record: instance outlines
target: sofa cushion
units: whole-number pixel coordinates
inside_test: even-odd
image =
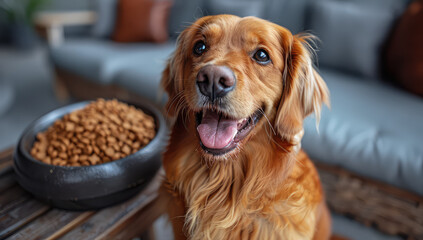
[[[395,19],[392,9],[387,8],[385,5],[375,6],[366,3],[354,1],[335,1],[318,1],[312,4],[310,8],[310,27],[314,33],[318,36],[322,43],[318,53],[319,57],[319,63],[323,66],[327,66],[336,68],[366,77],[373,78],[379,76],[379,60],[382,47],[388,35],[390,29]]]
[[[93,3],[95,3],[95,10],[97,14],[97,19],[92,28],[92,34],[94,37],[105,38],[111,37],[112,34],[114,29],[116,17],[117,4],[118,0],[97,0]]]
[[[331,95],[332,110],[328,111],[325,107],[322,113],[319,129],[320,134],[317,133],[314,118],[307,118],[305,122],[305,134],[303,140],[303,146],[310,156],[316,160],[344,167],[359,174],[370,177],[423,194],[423,99],[386,85],[328,70],[324,70],[320,73],[328,85]]]
[[[234,0],[230,1],[224,0],[207,0],[205,3],[208,15],[229,14],[236,15],[241,17],[250,16],[263,17],[265,4],[267,2],[260,0]]]
[[[150,49],[142,54],[131,57],[131,61],[128,61],[126,65],[119,70],[113,82],[118,85],[150,100],[162,106],[163,106],[166,100],[166,96],[160,87],[161,76],[166,64],[167,60],[175,48],[175,42],[170,42],[154,49]]]
[[[171,38],[175,38],[187,27],[194,23],[196,19],[197,19],[205,15],[203,10],[204,6],[203,1],[205,0],[173,0],[173,5],[170,11],[169,20],[168,18],[169,33]]]
[[[133,59],[140,57],[151,58],[151,53],[158,49],[167,48],[167,43],[163,44],[145,43],[118,43],[110,40],[89,38],[80,38],[78,39],[70,39],[61,45],[50,49],[50,55],[54,64],[60,68],[64,69],[98,83],[106,84],[110,84],[118,70],[132,63]]]
[[[320,0],[268,0],[268,4],[266,6],[266,13],[264,17],[269,20],[289,29],[292,33],[296,34],[305,30],[306,26],[306,12],[311,1],[322,1]]]
[[[295,34],[305,31],[310,30],[310,21],[309,17],[311,13],[310,9],[313,4],[323,2],[329,0],[263,0],[266,2],[265,11],[263,18],[267,19],[287,28]],[[377,11],[389,9],[393,16],[398,16],[403,11],[405,6],[410,0],[342,0],[337,2],[358,4],[362,5],[365,4],[366,8],[370,7]]]

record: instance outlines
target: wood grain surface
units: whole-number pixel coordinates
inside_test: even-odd
[[[37,200],[19,186],[14,177],[12,156],[13,148],[0,153],[0,239],[129,239],[139,236],[149,228],[156,218],[162,214],[157,193],[163,172],[161,170],[148,187],[134,197],[120,204],[97,211],[88,211],[84,212],[68,211],[53,208]],[[334,166],[316,163],[326,194],[327,201],[331,210],[349,217],[357,221],[391,235],[396,235],[406,239],[423,239],[423,197],[416,194],[390,185],[366,178]]]
[[[154,202],[157,198],[157,191],[162,177],[158,174],[148,186],[138,194],[130,199],[120,204],[96,211],[67,211],[54,208],[39,201],[33,197],[19,186],[15,179],[15,175],[13,172],[13,163],[12,159],[13,149],[9,149],[0,153],[0,239],[94,239],[129,239],[139,236],[148,229],[158,216],[163,213],[154,208]]]

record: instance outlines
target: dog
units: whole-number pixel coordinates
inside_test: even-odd
[[[173,225],[175,239],[320,239],[330,239],[331,222],[318,174],[312,162],[299,147],[303,133],[303,119],[314,112],[318,123],[323,103],[329,106],[329,93],[326,85],[313,66],[312,53],[309,42],[309,36],[293,35],[285,28],[265,20],[253,17],[242,18],[231,15],[217,15],[200,18],[178,36],[176,49],[168,61],[160,82],[170,98],[165,107],[166,114],[174,121],[168,145],[163,157],[164,179],[160,192],[168,198],[168,213]]]

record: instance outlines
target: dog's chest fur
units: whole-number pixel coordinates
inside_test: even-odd
[[[213,162],[207,162],[201,159],[200,155],[195,147],[189,147],[179,148],[180,141],[174,146],[170,145],[164,159],[164,166],[167,173],[168,182],[172,190],[183,199],[186,211],[185,219],[186,233],[190,239],[309,239],[313,237],[316,221],[316,208],[321,199],[321,195],[316,196],[315,192],[320,186],[317,175],[312,164],[302,151],[299,155],[282,154],[279,162],[273,162],[275,151],[257,151],[257,148],[265,146],[258,136],[257,142],[251,141],[247,154],[239,154],[229,161]],[[256,155],[260,153],[269,152],[268,156]],[[284,169],[292,169],[284,173]]]

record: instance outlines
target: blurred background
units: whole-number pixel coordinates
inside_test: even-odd
[[[149,99],[162,107],[167,98],[159,89],[160,76],[166,60],[174,49],[177,35],[199,17],[225,13],[241,16],[258,16],[283,26],[295,33],[311,33],[321,39],[314,44],[317,50],[316,67],[330,88],[332,109],[324,109],[318,132],[313,117],[306,119],[303,146],[319,167],[337,175],[320,174],[328,196],[329,204],[334,213],[334,231],[352,239],[423,239],[423,7],[423,0],[186,0],[0,0],[0,150],[13,147],[28,124],[45,113],[70,102],[101,97],[129,100]],[[361,182],[353,182],[338,172],[345,171],[364,178]],[[169,239],[168,231],[157,232],[157,239]],[[169,229],[165,225],[158,223],[157,229]],[[399,189],[401,193],[389,195]],[[375,186],[384,186],[381,190]]]

